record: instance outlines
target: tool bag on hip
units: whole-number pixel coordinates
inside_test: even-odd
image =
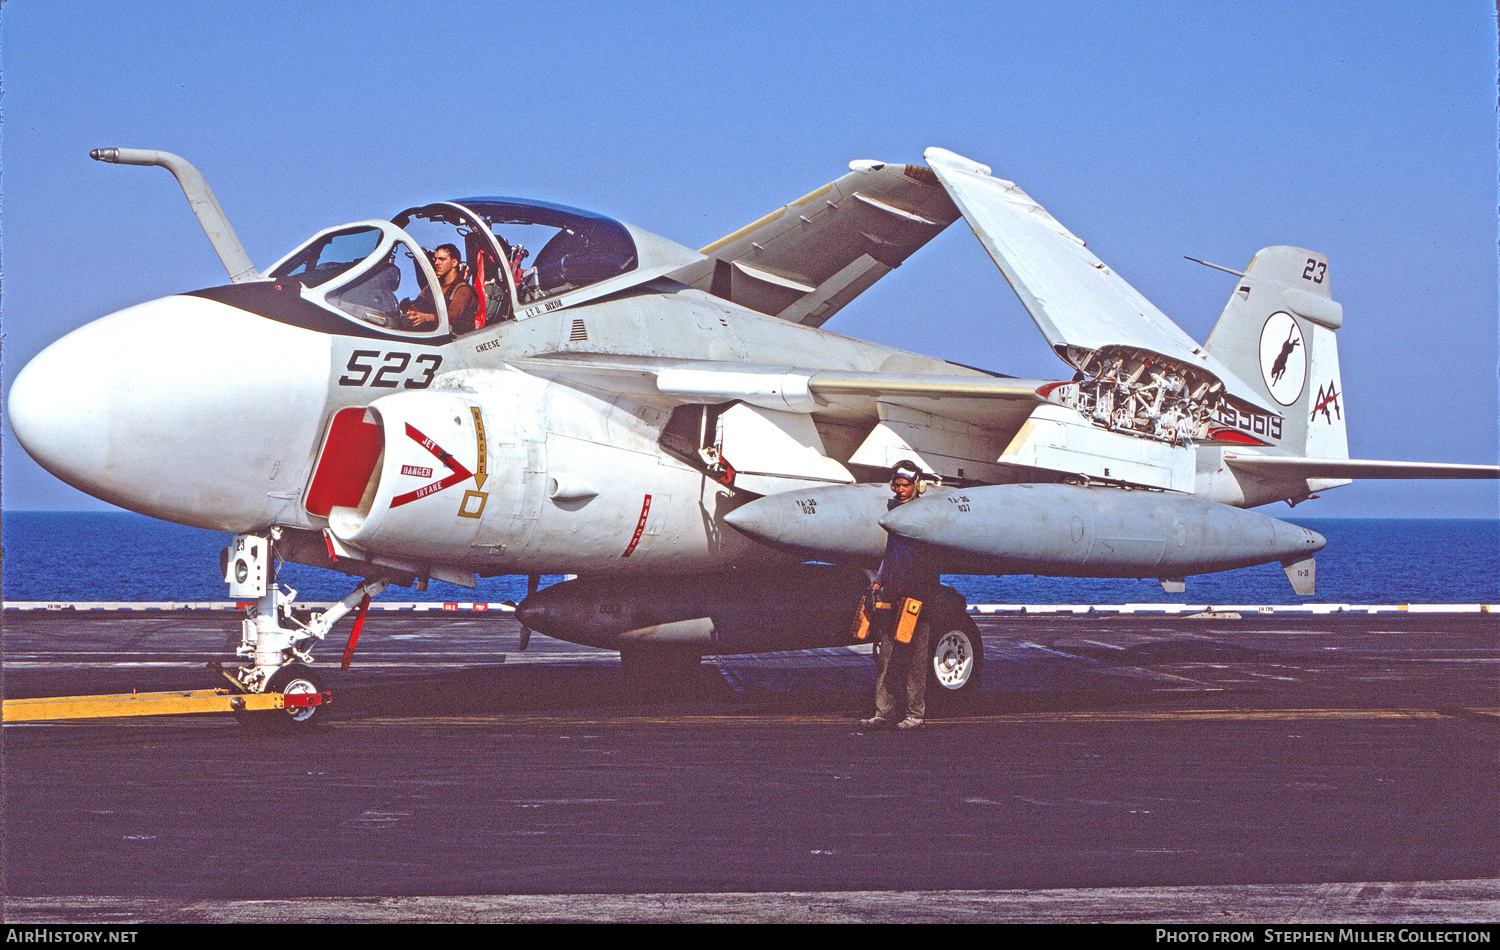
[[[862,641],[869,639],[873,625],[876,619],[876,611],[884,611],[892,609],[893,605],[880,600],[871,592],[861,597],[856,607],[851,626],[851,634],[855,640]],[[908,642],[911,634],[907,634]]]
[[[921,601],[909,597],[902,600],[895,635],[896,641],[904,644],[911,642],[918,622],[923,605]]]

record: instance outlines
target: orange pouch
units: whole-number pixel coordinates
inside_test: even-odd
[[[870,633],[870,617],[862,601],[855,611],[851,632],[854,639],[861,641],[868,640]]]
[[[914,633],[923,603],[913,598],[906,598],[902,604],[901,614],[898,621],[895,636],[896,641],[903,643],[910,643]]]

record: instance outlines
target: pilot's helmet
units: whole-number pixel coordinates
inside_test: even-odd
[[[904,478],[919,485],[922,473],[920,467],[914,462],[910,460],[901,460],[892,467],[890,477],[892,484],[899,478]]]

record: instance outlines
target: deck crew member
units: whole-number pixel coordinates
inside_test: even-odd
[[[925,725],[927,680],[930,652],[930,624],[922,608],[933,603],[940,589],[939,576],[929,556],[915,544],[893,533],[888,536],[885,553],[868,598],[878,653],[878,668],[875,697],[876,715],[859,723],[864,729],[916,729]],[[892,468],[890,510],[914,500],[922,491],[920,467],[905,459]],[[905,717],[897,721],[896,714],[904,694]]]

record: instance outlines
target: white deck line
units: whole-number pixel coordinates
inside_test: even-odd
[[[74,602],[52,601],[8,601],[3,604],[5,610],[45,611],[154,611],[175,610],[236,611],[252,605],[254,601],[166,602]],[[371,604],[371,611],[495,612],[509,614],[515,611],[512,603],[461,602],[377,602]],[[337,602],[296,601],[292,605],[293,609],[323,610]]]
[[[1156,614],[1189,615],[1206,613],[1271,614],[1315,614],[1400,612],[1434,614],[1500,613],[1500,604],[1397,604],[1375,605],[1336,603],[1320,603],[1285,605],[1177,604],[1126,603],[1109,605],[1070,604],[975,604],[968,607],[970,613],[982,615],[1020,614],[1060,615],[1106,614]],[[252,602],[239,601],[181,602],[102,602],[10,601],[3,604],[5,610],[38,611],[232,611],[242,609]],[[492,612],[509,615],[514,612],[514,604],[503,602],[434,601],[430,602],[379,602],[370,604],[372,611],[446,612]],[[297,601],[292,605],[296,609],[322,610],[334,603]]]

